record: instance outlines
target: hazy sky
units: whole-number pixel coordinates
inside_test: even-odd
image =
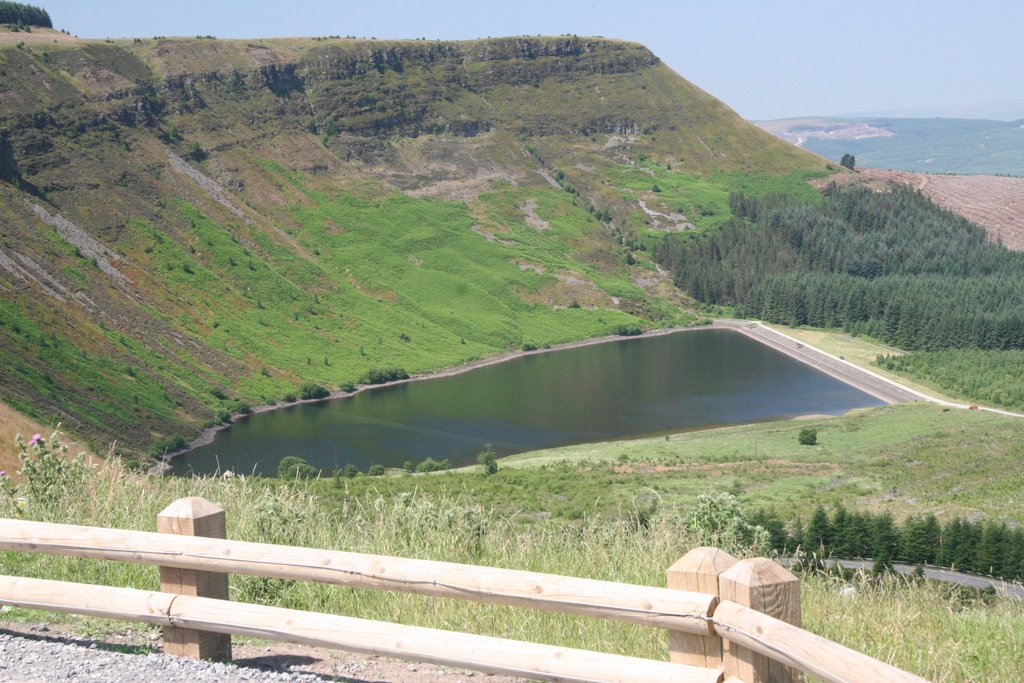
[[[212,34],[221,38],[328,35],[332,34],[387,38],[465,39],[490,36],[579,34],[620,38],[644,43],[681,75],[721,99],[747,118],[760,119],[887,110],[928,110],[965,105],[1024,100],[1024,36],[1024,3],[1020,0],[798,0],[676,0],[518,0],[362,1],[288,0],[28,0],[49,10],[56,27],[90,38]]]

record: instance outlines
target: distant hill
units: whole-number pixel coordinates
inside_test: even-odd
[[[310,396],[399,368],[415,374],[502,352],[690,320],[685,298],[648,257],[648,243],[662,233],[709,229],[727,220],[732,188],[756,195],[771,190],[815,192],[804,180],[827,174],[826,160],[778,141],[676,74],[640,44],[593,38],[507,38],[460,42],[359,40],[339,38],[217,40],[210,37],[84,41],[46,29],[0,35],[0,399],[41,421],[62,420],[66,429],[103,449],[113,440],[132,453],[172,449],[207,426],[255,406]]]
[[[1024,118],[1024,99],[985,102],[947,106],[894,110],[865,111],[833,114],[829,118],[852,119],[881,118],[935,118],[980,119],[1003,121],[1012,121]]]
[[[759,126],[785,140],[838,162],[845,153],[854,154],[859,166],[937,173],[1024,175],[1024,120],[1010,121],[946,118],[869,118],[847,119],[821,118],[802,118],[757,122]]]

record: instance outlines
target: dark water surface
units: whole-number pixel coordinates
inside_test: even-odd
[[[364,471],[371,465],[400,466],[406,461],[450,458],[453,464],[469,464],[488,442],[499,456],[561,445],[648,436],[714,426],[784,418],[809,413],[840,414],[853,408],[880,405],[881,401],[733,331],[711,329],[621,341],[528,356],[453,376],[365,391],[349,399],[294,406],[249,417],[218,433],[212,443],[173,460],[175,473],[208,473],[229,469],[236,472],[274,474],[282,457],[296,455],[321,468],[354,464]]]

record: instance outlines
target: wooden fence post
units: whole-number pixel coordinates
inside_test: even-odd
[[[779,564],[765,558],[753,558],[738,562],[721,575],[719,583],[721,601],[729,600],[796,626],[801,625],[800,587],[798,578]],[[799,672],[769,658],[727,640],[723,652],[725,678],[735,677],[747,683],[799,683],[802,679]]]
[[[163,533],[226,539],[226,518],[223,510],[207,500],[197,497],[188,497],[173,502],[157,516],[157,531]],[[163,630],[165,654],[197,659],[231,661],[231,635],[167,626]],[[161,592],[228,600],[228,574],[190,570],[160,566]]]
[[[671,589],[684,590],[715,595],[719,595],[719,575],[737,563],[737,559],[723,550],[709,547],[699,547],[691,550],[671,566],[667,571],[667,587]],[[671,662],[710,668],[721,668],[723,647],[721,638],[713,634],[713,630],[709,628],[709,635],[698,635],[676,631],[669,631],[669,654]]]

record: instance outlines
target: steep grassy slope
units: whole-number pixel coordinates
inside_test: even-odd
[[[248,404],[275,402],[310,380],[334,388],[382,365],[423,372],[529,344],[540,345],[602,334],[621,324],[658,325],[690,321],[685,302],[640,250],[649,234],[713,225],[731,185],[742,181],[748,191],[802,187],[807,176],[823,173],[824,161],[776,141],[673,73],[640,45],[597,39],[507,39],[451,43],[303,39],[244,41],[177,39],[92,42],[34,36],[31,42],[0,41],[0,393],[13,407],[43,420],[64,420],[65,428],[102,448],[114,438],[130,452],[142,452]]]

